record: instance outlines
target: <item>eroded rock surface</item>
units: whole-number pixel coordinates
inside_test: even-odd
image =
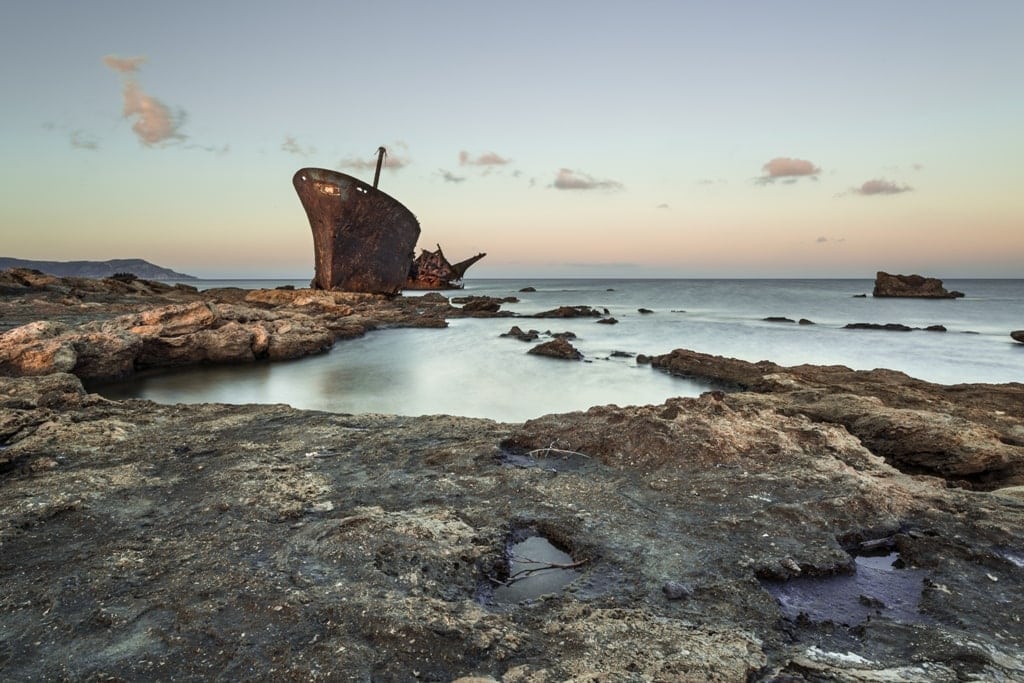
[[[159,405],[144,401],[111,402],[86,393],[72,374],[0,379],[0,548],[0,663],[11,680],[115,678],[248,678],[447,681],[470,676],[498,681],[683,680],[911,680],[1015,679],[1023,676],[1024,504],[1020,497],[947,488],[937,478],[908,476],[893,468],[842,427],[780,412],[751,393],[706,396],[639,408],[602,407],[510,425],[458,417],[347,416],[294,410],[285,406]],[[787,619],[763,582],[843,575],[853,569],[852,553],[882,544],[926,578],[915,585],[913,620],[874,597],[872,617],[854,625]],[[578,561],[579,577],[561,592],[520,604],[494,605],[489,598],[511,534],[529,526]]]

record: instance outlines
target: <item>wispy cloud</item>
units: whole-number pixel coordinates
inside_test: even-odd
[[[386,148],[386,155],[383,168],[391,170],[398,170],[410,164],[406,144],[402,142],[396,142]],[[349,156],[339,161],[339,167],[358,170],[376,170],[378,156],[375,149],[372,154],[364,157]]]
[[[596,189],[613,190],[618,190],[624,187],[619,181],[597,179],[585,173],[571,170],[566,168],[563,168],[558,171],[553,187],[560,190],[592,190]]]
[[[883,195],[889,195],[902,193],[912,191],[913,188],[907,185],[901,185],[891,181],[882,179],[873,179],[865,182],[858,188],[852,188],[851,192],[864,196]]]
[[[467,151],[464,150],[459,152],[459,161],[460,165],[482,166],[502,166],[511,163],[510,159],[501,156],[494,152],[487,152],[474,157]]]
[[[70,143],[73,148],[88,150],[96,150],[99,146],[98,140],[93,136],[81,130],[73,130],[70,134]]]
[[[466,178],[462,176],[456,176],[451,172],[443,169],[439,169],[438,174],[447,182],[456,183],[460,183],[466,180]]]
[[[184,124],[186,117],[184,110],[173,111],[160,100],[147,94],[136,79],[136,74],[145,61],[145,57],[136,57],[124,58],[113,55],[103,57],[103,61],[109,68],[122,74],[123,117],[134,120],[132,129],[140,141],[149,147],[163,143],[183,140],[187,137],[180,130]]]
[[[290,136],[286,136],[281,146],[281,150],[294,155],[303,156],[309,156],[315,153],[316,149],[312,146],[308,146],[304,147],[297,142],[296,138]]]
[[[816,239],[816,243],[821,245],[834,244],[839,244],[845,242],[845,237],[832,237],[820,236]]]
[[[765,163],[762,167],[763,174],[754,181],[760,184],[770,184],[777,181],[788,182],[794,182],[803,177],[809,177],[815,180],[822,170],[812,162],[807,160],[785,157],[776,157]]]

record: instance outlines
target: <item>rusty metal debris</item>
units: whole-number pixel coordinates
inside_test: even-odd
[[[396,294],[402,289],[459,289],[466,270],[486,255],[482,253],[454,265],[448,262],[439,245],[436,252],[424,250],[414,262],[412,254],[421,229],[417,219],[404,205],[377,188],[386,152],[385,147],[379,147],[373,186],[351,176],[323,168],[302,168],[293,175],[293,184],[309,220],[314,240],[315,274],[310,287],[317,289],[388,294]]]
[[[412,264],[405,289],[456,289],[461,288],[461,282],[467,269],[487,254],[481,252],[475,256],[455,264],[449,263],[442,250],[439,244],[434,252],[424,249]]]
[[[390,294],[398,293],[407,280],[420,230],[418,220],[404,205],[385,193],[349,175],[322,168],[302,168],[293,175],[293,184],[310,222],[314,241],[315,275],[310,287],[317,289]]]

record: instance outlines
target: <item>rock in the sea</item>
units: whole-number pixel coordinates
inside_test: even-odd
[[[555,358],[570,360],[582,360],[583,354],[574,347],[567,340],[560,338],[556,338],[551,341],[543,343],[530,349],[529,354],[545,356]]]
[[[769,322],[788,323],[794,323],[795,321],[790,318],[782,316],[769,316],[764,318],[763,317],[763,321]]]
[[[1010,336],[1016,341],[1024,344],[1024,330],[1011,331]]]
[[[890,274],[879,270],[877,273],[873,293],[874,297],[944,298],[955,298],[964,297],[963,293],[955,291],[946,291],[941,280],[937,278],[925,277],[915,274],[910,275]]]
[[[539,333],[536,329],[531,329],[528,331],[524,331],[518,326],[513,326],[509,331],[500,335],[503,337],[513,337],[522,341],[533,341],[539,338]]]
[[[562,306],[527,317],[544,318],[564,318],[587,317],[600,317],[601,313],[591,307],[583,305],[575,306]]]
[[[607,317],[599,319],[595,322],[601,324],[613,325],[618,323],[617,319],[613,317]]]
[[[875,330],[892,331],[898,331],[902,332],[913,331],[912,327],[903,324],[893,323],[884,324],[868,323],[850,323],[844,326],[844,329]]]

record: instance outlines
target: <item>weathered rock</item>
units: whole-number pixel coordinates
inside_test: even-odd
[[[540,344],[532,348],[528,352],[529,354],[569,360],[581,360],[584,356],[564,338],[556,338],[550,341]]]
[[[1024,330],[1011,331],[1010,336],[1016,341],[1024,344]]]
[[[539,338],[539,331],[532,329],[526,332],[525,332],[518,326],[513,326],[509,331],[500,335],[503,337],[513,337],[522,341],[533,341]]]
[[[464,418],[329,415],[274,406],[163,406],[141,401],[115,403],[85,395],[72,375],[0,380],[1,445],[1,618],[10,635],[3,668],[12,681],[64,678],[200,679],[248,673],[302,679],[454,680],[468,675],[506,681],[607,680],[781,680],[806,674],[843,681],[856,661],[858,679],[997,678],[1012,680],[1024,674],[1024,633],[1015,618],[1024,606],[1024,571],[1013,552],[1024,545],[1024,508],[1015,497],[947,489],[894,470],[841,427],[729,398],[673,399],[658,407],[604,407],[511,425]],[[757,577],[799,573],[841,576],[852,567],[851,550],[888,542],[906,564],[928,577],[909,596],[916,622],[907,623],[882,603],[868,620],[853,625],[788,619]],[[490,608],[487,575],[503,558],[510,535],[529,525],[580,560],[580,577],[565,590],[530,603]],[[502,454],[513,451],[557,469],[506,466]]]
[[[881,271],[877,272],[873,293],[873,297],[946,298],[955,298],[964,297],[963,293],[955,291],[946,291],[940,279],[920,276],[916,274],[908,275],[895,275]]]
[[[873,451],[903,471],[941,476],[956,485],[987,489],[1024,483],[1024,450],[1017,435],[1024,420],[1024,384],[939,386],[888,370],[857,371],[841,366],[806,366],[784,367],[765,361],[753,363],[681,350],[653,358],[652,365],[677,375],[708,380],[731,389],[752,390],[759,393],[730,395],[726,401],[754,404],[788,414],[803,414],[817,421],[841,425]],[[993,404],[1005,407],[995,412]]]
[[[546,318],[565,318],[588,317],[600,317],[601,313],[591,307],[582,305],[576,306],[563,306],[529,316],[523,317]]]

